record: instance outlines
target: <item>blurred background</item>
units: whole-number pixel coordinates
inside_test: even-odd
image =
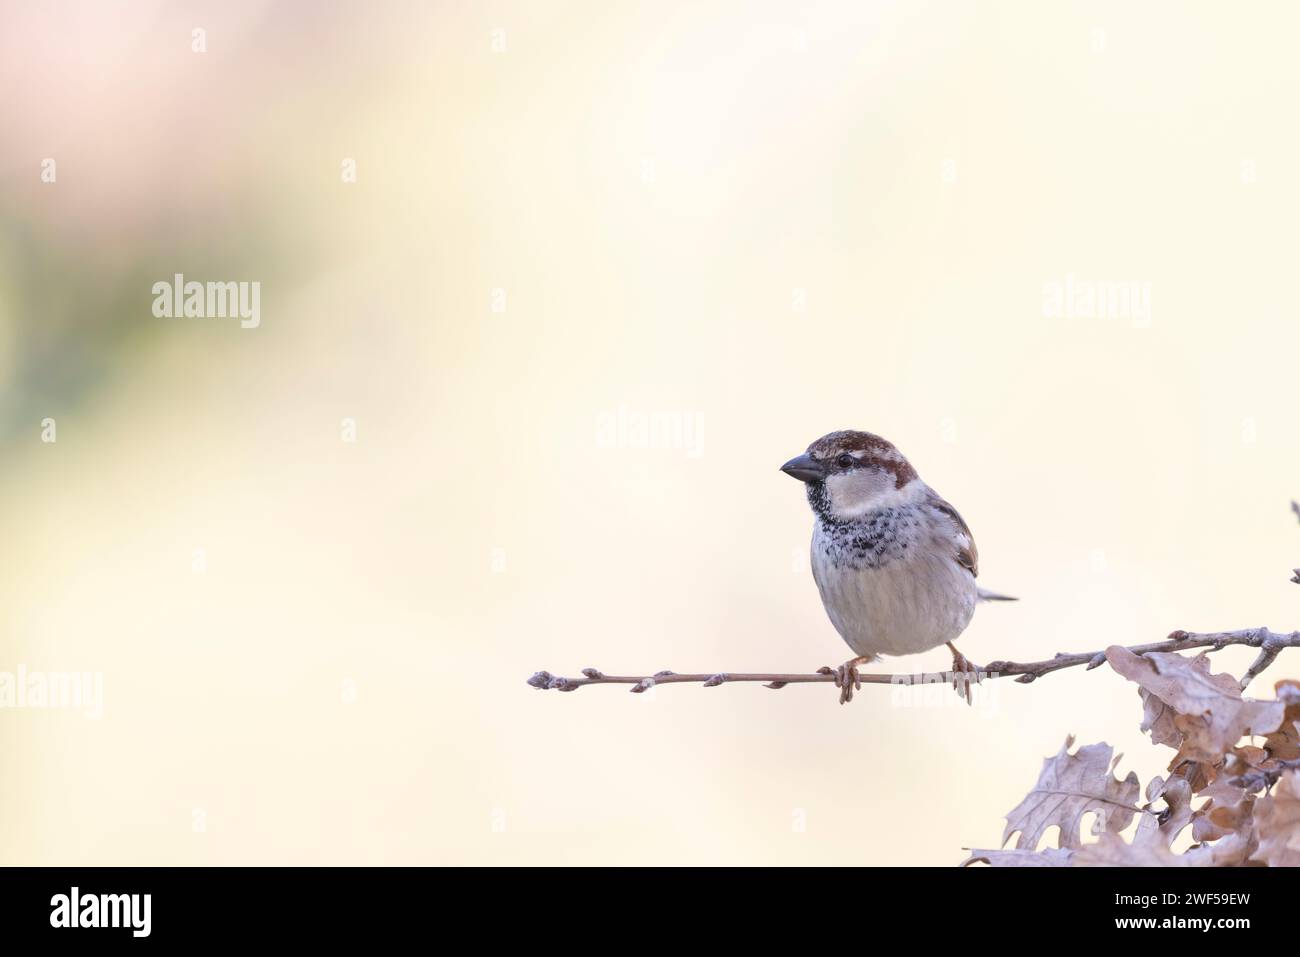
[[[103,716],[67,709],[0,709],[0,864],[548,863],[953,864],[988,846],[1066,735],[1113,744],[1146,782],[1171,756],[1141,735],[1136,689],[1106,669],[988,685],[969,709],[950,692],[908,696],[873,687],[842,708],[831,686],[662,687],[639,697],[613,686],[543,694],[524,685],[531,672],[808,671],[849,656],[824,614],[807,565],[811,520],[801,489],[776,468],[831,429],[864,428],[892,439],[974,528],[985,587],[1022,596],[1019,605],[982,607],[959,647],[982,663],[1156,640],[1175,628],[1296,627],[1300,530],[1287,502],[1300,493],[1295,389],[1300,138],[1291,119],[1300,11],[1288,4],[855,2],[19,3],[0,3],[0,519],[0,668],[103,673]],[[179,273],[188,280],[260,282],[262,322],[153,316],[153,284]],[[945,669],[943,651],[885,664],[885,670]],[[1251,651],[1218,654],[1216,667],[1241,672]],[[1300,669],[1284,655],[1260,687]]]

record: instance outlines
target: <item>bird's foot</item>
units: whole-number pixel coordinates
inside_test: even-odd
[[[844,704],[852,700],[854,691],[861,689],[861,679],[856,666],[873,660],[870,656],[859,656],[848,661],[836,668],[825,666],[819,669],[817,673],[833,676],[835,685],[840,691],[839,703]]]
[[[983,680],[983,671],[963,655],[952,643],[946,643],[953,654],[952,675],[953,686],[959,696],[964,698],[968,705],[973,704],[972,685]]]

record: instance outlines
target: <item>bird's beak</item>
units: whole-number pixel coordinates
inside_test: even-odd
[[[819,481],[825,477],[826,473],[822,466],[808,454],[803,454],[787,462],[781,467],[781,471],[803,482],[808,483]]]

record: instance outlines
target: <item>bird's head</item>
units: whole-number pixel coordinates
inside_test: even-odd
[[[813,442],[805,453],[785,463],[781,468],[783,472],[805,483],[809,502],[819,516],[833,522],[851,521],[871,511],[907,501],[920,484],[916,471],[892,443],[872,433],[846,430],[829,433]]]

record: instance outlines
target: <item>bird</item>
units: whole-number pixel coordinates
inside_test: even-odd
[[[916,654],[946,644],[953,654],[953,685],[969,704],[972,700],[971,685],[980,672],[952,643],[968,626],[978,602],[1018,600],[977,586],[978,554],[971,531],[956,509],[926,484],[903,454],[889,441],[868,431],[842,430],[824,435],[779,468],[804,484],[814,518],[811,552],[811,569],[829,620],[855,655],[837,668],[823,667],[819,673],[832,675],[844,705],[861,686],[857,666],[885,656]]]

